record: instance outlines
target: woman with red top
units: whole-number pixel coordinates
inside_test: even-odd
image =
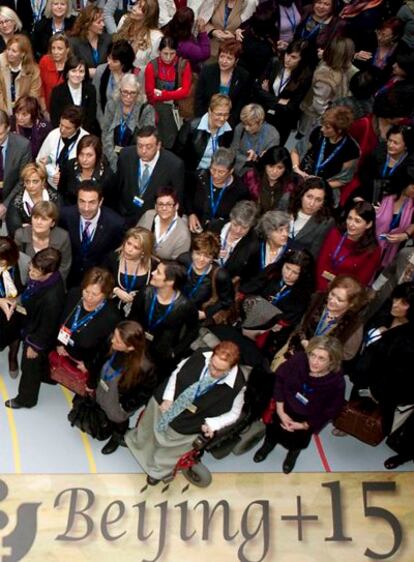
[[[326,290],[330,282],[339,274],[351,275],[363,284],[368,285],[380,266],[381,252],[375,234],[375,209],[371,204],[361,200],[353,206],[347,216],[345,225],[341,227],[334,227],[328,234],[323,244],[317,261],[316,274],[316,280],[317,290]]]
[[[176,102],[189,96],[191,87],[192,79],[191,67],[188,61],[177,57],[177,51],[178,45],[177,40],[170,37],[163,37],[159,46],[159,57],[149,62],[145,70],[145,89],[148,100],[154,107],[158,115],[158,127],[163,146],[168,149],[173,146],[178,130],[178,124],[176,121],[176,113],[177,111]]]
[[[48,112],[50,108],[50,99],[51,93],[54,87],[64,82],[63,71],[70,50],[68,39],[62,34],[57,34],[50,37],[49,44],[48,53],[41,58],[39,64],[40,73],[42,84],[42,91],[46,106]]]

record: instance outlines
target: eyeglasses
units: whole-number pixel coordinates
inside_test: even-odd
[[[14,22],[13,21],[13,20],[8,19],[6,20],[0,20],[0,25],[6,25]]]
[[[228,118],[230,114],[229,112],[225,113],[219,113],[212,110],[211,111],[211,112],[214,116],[219,117],[226,119]]]
[[[156,206],[159,208],[171,208],[175,206],[175,203],[158,203],[157,201]]]
[[[132,91],[122,90],[120,91],[122,95],[132,97],[137,95],[139,93],[136,91]]]

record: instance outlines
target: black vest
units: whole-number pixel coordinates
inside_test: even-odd
[[[186,409],[169,424],[177,432],[183,434],[192,434],[201,432],[201,425],[205,422],[205,418],[218,416],[230,411],[233,403],[236,397],[245,384],[245,379],[239,367],[233,388],[224,383],[215,385],[204,394],[195,400],[194,404],[197,408],[195,414]],[[177,375],[174,399],[176,399],[185,389],[198,380],[205,365],[205,358],[202,351],[197,351],[192,355],[181,369]],[[163,394],[168,380],[157,389],[155,396],[156,400],[161,403]]]

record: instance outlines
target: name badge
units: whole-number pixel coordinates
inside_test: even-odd
[[[123,147],[118,145],[115,145],[114,150],[116,154],[119,154],[121,151]]]
[[[302,404],[307,405],[308,405],[309,401],[304,395],[299,392],[297,392],[295,396],[297,400],[301,402]]]
[[[324,270],[322,274],[322,277],[327,280],[331,282],[332,281],[335,279],[336,275],[326,270]]]
[[[65,326],[62,326],[59,331],[58,338],[57,338],[59,342],[66,346],[67,345],[72,345],[73,341],[72,343],[71,337],[72,333],[70,329]]]
[[[133,204],[138,207],[142,207],[144,204],[144,200],[140,197],[138,196],[134,196],[133,200]]]
[[[198,408],[194,404],[190,404],[187,408],[187,410],[194,414],[197,412]]]
[[[2,181],[0,181],[0,189],[2,189],[4,184],[4,182]]]
[[[109,391],[109,387],[105,381],[101,380],[100,381],[100,385],[104,392],[108,392]]]
[[[17,303],[15,311],[19,313],[26,316],[27,314],[26,308],[19,304],[18,305]]]
[[[150,342],[152,342],[154,340],[154,336],[150,333],[149,332],[145,332],[145,338]]]

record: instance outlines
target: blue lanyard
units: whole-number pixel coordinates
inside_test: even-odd
[[[97,48],[96,49],[91,46],[92,54],[93,61],[95,66],[97,66],[99,62],[99,58],[100,58],[99,52]]]
[[[266,264],[266,243],[262,241],[261,246],[261,270],[263,270],[267,267]],[[270,265],[279,261],[286,251],[287,247],[286,243],[282,248],[282,249],[276,257],[271,264],[267,264]]]
[[[63,20],[62,24],[62,28],[57,29],[54,25],[53,20],[52,18],[52,35],[54,35],[58,33],[63,33],[65,29],[65,25]]]
[[[320,170],[326,166],[339,152],[343,147],[346,142],[346,136],[342,141],[324,161],[324,158],[327,140],[326,137],[324,137],[320,148],[315,169],[315,175],[318,175]]]
[[[309,385],[303,382],[302,393],[305,397],[306,399],[306,395],[309,394],[313,393],[315,389],[313,388]]]
[[[132,112],[133,111],[129,112],[125,119],[122,114],[120,122],[120,127],[119,140],[122,145],[124,139],[128,123],[132,113]]]
[[[42,17],[45,8],[46,2],[42,0],[37,4],[34,0],[30,0],[33,16],[34,24],[36,24]]]
[[[291,293],[292,289],[293,288],[288,288],[288,286],[283,283],[283,280],[281,280],[279,286],[279,290],[276,295],[275,294],[272,298],[271,304],[277,304],[280,300],[285,298]]]
[[[173,296],[172,300],[169,304],[165,313],[154,322],[153,323],[153,318],[155,310],[155,307],[157,299],[157,293],[155,290],[151,301],[150,308],[148,316],[148,331],[151,332],[165,320],[171,312],[174,306],[177,299],[177,293],[175,292]]]
[[[321,22],[314,26],[312,30],[308,32],[306,28],[306,26],[311,19],[313,19],[309,15],[305,22],[304,26],[301,33],[301,38],[305,40],[308,40],[316,34],[322,26],[322,22]]]
[[[263,143],[263,139],[265,131],[265,126],[266,128],[267,123],[264,123],[257,139],[257,142],[255,143],[256,147],[255,149],[253,148],[253,144],[251,141],[251,139],[246,136],[246,143],[249,151],[250,150],[254,150],[255,153],[255,154],[259,156],[261,152],[261,148]]]
[[[334,253],[331,258],[331,262],[333,266],[334,269],[337,269],[339,265],[341,265],[344,260],[351,254],[349,253],[345,254],[341,256],[338,258],[347,237],[347,233],[344,233],[341,239],[336,248]]]
[[[280,96],[280,94],[283,89],[289,81],[290,80],[290,76],[287,77],[286,80],[283,80],[284,76],[285,69],[283,67],[278,90],[278,91],[277,95]]]
[[[390,230],[394,229],[398,227],[400,223],[401,216],[408,201],[408,199],[405,199],[398,213],[394,215],[389,226]]]
[[[213,156],[215,153],[219,147],[219,136],[220,128],[219,128],[215,136],[211,134],[211,141]]]
[[[6,296],[4,283],[3,282],[2,276],[0,273],[0,297],[4,298]],[[10,271],[10,275],[13,281],[14,281],[15,268],[13,266]]]
[[[226,1],[224,8],[224,18],[223,27],[225,31],[226,29],[228,24],[228,20],[230,16],[232,9],[230,8],[229,7],[227,2]]]
[[[228,186],[228,185],[227,181],[226,184],[221,188],[219,188],[219,192],[216,200],[214,197],[214,190],[213,181],[211,175],[210,176],[210,198],[211,218],[213,219],[215,218],[217,211],[219,207],[224,194]]]
[[[95,310],[89,313],[81,319],[79,320],[80,315],[82,307],[81,302],[77,305],[75,313],[74,318],[71,325],[71,331],[72,333],[77,331],[88,323],[97,316],[100,311],[105,307],[107,300],[102,301]]]
[[[121,279],[124,287],[127,293],[129,293],[133,291],[135,287],[138,274],[139,265],[138,265],[134,274],[132,275],[128,275],[127,270],[127,266],[125,262],[125,272],[121,274]]]
[[[329,322],[325,324],[327,316],[328,313],[326,309],[325,310],[318,323],[314,335],[317,336],[323,335],[328,332],[329,329],[335,324],[336,324],[336,319],[333,319],[329,321]]]
[[[63,159],[66,160],[69,158],[69,154],[75,144],[77,139],[76,139],[68,146],[66,157]],[[57,164],[60,153],[60,150],[59,152],[61,138],[59,138],[56,152],[55,161]],[[64,148],[64,146],[62,149],[63,152]]]
[[[112,366],[116,353],[113,353],[110,358],[104,365],[102,371],[102,378],[105,382],[109,382],[116,378],[117,377],[122,373],[123,369],[122,367],[118,369],[112,369]],[[111,369],[113,371],[110,373]]]
[[[209,365],[206,365],[203,369],[203,370],[200,376],[199,381],[200,381],[197,388],[194,400],[195,400],[206,393],[213,387],[221,380],[222,380],[222,377],[217,379],[208,386],[202,391],[200,390],[201,384],[201,382],[206,375],[209,369]]]
[[[391,168],[389,166],[390,156],[387,154],[385,163],[384,164],[381,177],[384,178],[393,175],[393,174],[397,168],[404,160],[407,156],[407,152],[403,153],[400,157],[394,164]]]
[[[148,188],[151,179],[152,173],[150,173],[148,178],[145,184],[141,185],[141,179],[140,164],[140,160],[138,160],[137,178],[138,184],[138,192],[140,197],[142,198]]]
[[[188,293],[187,291],[187,297],[190,299],[197,293],[203,281],[210,269],[210,266],[207,266],[200,276],[196,274],[198,278],[196,283]],[[191,263],[187,270],[187,277],[190,283],[192,282],[191,275],[192,270],[193,272],[193,266]]]
[[[387,54],[386,55],[381,64],[381,66],[376,64],[379,60],[379,48],[377,48],[373,58],[372,65],[377,67],[378,68],[383,69],[386,65],[388,61],[388,60],[393,53],[394,51],[394,49],[393,49]]]
[[[284,11],[287,18],[289,22],[291,27],[292,33],[294,33],[296,28],[296,22],[295,9],[293,4],[291,7],[290,5],[290,11],[288,8],[284,8]]]

